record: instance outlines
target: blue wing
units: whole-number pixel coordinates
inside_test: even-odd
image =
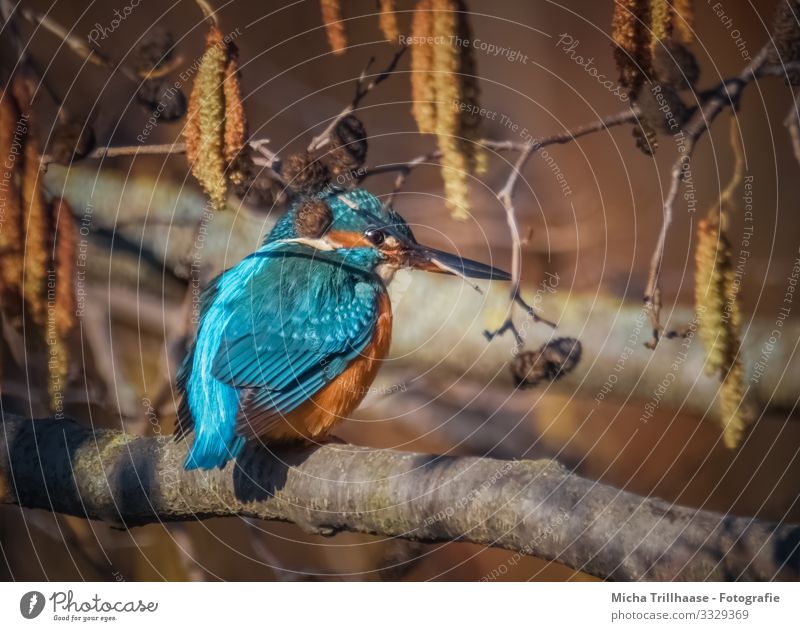
[[[341,263],[341,259],[328,259],[325,254],[279,244],[266,247],[270,260],[226,304],[226,321],[221,331],[219,346],[211,366],[212,378],[246,393],[247,415],[238,417],[237,434],[247,436],[258,435],[265,424],[291,411],[342,373],[348,365],[371,341],[378,312],[378,297],[382,287],[376,278]]]

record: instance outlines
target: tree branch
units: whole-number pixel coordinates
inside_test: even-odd
[[[651,349],[658,343],[662,330],[660,318],[661,306],[660,272],[664,254],[667,236],[674,214],[674,207],[685,172],[690,170],[692,157],[698,141],[709,128],[718,115],[728,106],[733,108],[737,105],[743,90],[750,82],[761,76],[776,74],[776,68],[766,65],[770,44],[766,44],[760,51],[747,65],[737,77],[723,81],[711,92],[711,96],[697,109],[682,131],[684,141],[679,150],[679,155],[671,169],[669,190],[663,202],[663,214],[661,227],[651,259],[644,299],[648,308],[652,332]],[[780,68],[781,72],[786,72],[786,68]]]
[[[292,522],[321,535],[345,530],[426,542],[459,541],[494,546],[555,561],[600,577],[618,580],[744,580],[797,578],[800,571],[800,527],[689,509],[654,498],[644,498],[575,476],[553,461],[507,461],[485,458],[445,457],[341,445],[289,450],[276,454],[252,447],[226,469],[200,473],[183,470],[187,444],[167,438],[136,438],[114,430],[91,430],[68,420],[5,418],[0,441],[0,502],[101,520],[122,527],[235,515]]]

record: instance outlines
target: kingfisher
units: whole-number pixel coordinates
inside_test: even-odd
[[[365,396],[391,343],[392,311],[387,286],[397,269],[410,268],[491,280],[510,280],[509,274],[493,267],[419,244],[404,218],[365,189],[334,190],[312,197],[298,199],[276,224],[260,248],[214,279],[201,295],[199,326],[195,342],[178,372],[177,384],[182,396],[179,406],[177,436],[194,435],[185,463],[186,469],[222,467],[238,455],[246,441],[259,440],[266,444],[327,440],[334,426],[353,412]]]

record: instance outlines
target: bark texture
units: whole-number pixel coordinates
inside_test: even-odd
[[[447,457],[338,445],[273,452],[253,447],[224,469],[210,472],[186,472],[181,465],[188,445],[168,438],[135,438],[113,430],[92,430],[69,420],[5,418],[0,439],[0,502],[99,520],[121,527],[234,515],[292,522],[321,535],[345,530],[427,542],[462,541],[498,547],[553,560],[600,577],[617,580],[741,580],[796,579],[800,570],[800,527],[689,509],[657,499],[642,497],[578,477],[553,461],[508,461],[485,458]]]

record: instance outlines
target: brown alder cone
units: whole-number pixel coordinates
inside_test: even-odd
[[[324,160],[304,151],[289,155],[283,162],[282,175],[288,188],[299,195],[311,196],[319,194],[330,185],[330,173]]]
[[[417,3],[412,20],[412,40],[411,59],[412,113],[420,132],[430,134],[435,133],[436,125],[436,92],[434,70],[434,56],[433,45],[421,42],[433,35],[433,25],[432,0],[421,0]]]
[[[380,0],[380,8],[379,23],[380,29],[385,39],[392,41],[397,41],[400,34],[397,19],[396,8],[396,4],[395,0]]]
[[[511,372],[516,386],[522,389],[534,387],[543,381],[550,382],[557,380],[570,373],[579,364],[582,353],[582,345],[578,339],[567,337],[553,339],[534,351],[526,351],[519,354],[511,364]]]
[[[632,97],[636,94],[650,70],[651,50],[650,42],[651,38],[649,29],[650,21],[650,6],[648,0],[615,0],[612,22],[612,38],[615,44],[614,56],[620,75],[620,83]]]
[[[780,0],[773,22],[772,37],[775,44],[769,48],[768,63],[776,65],[782,65],[795,62],[800,60],[800,25],[797,21],[800,14],[800,2],[796,0]],[[800,85],[800,72],[796,70],[787,70],[785,79],[788,84],[795,85]]]
[[[341,5],[340,0],[321,0],[321,10],[323,22],[325,26],[329,44],[333,53],[338,55],[344,53],[348,45],[346,32],[344,23],[342,19]]]
[[[5,311],[13,303],[19,303],[21,297],[22,275],[22,248],[23,236],[21,194],[18,182],[23,164],[22,147],[27,131],[27,122],[22,119],[16,101],[10,91],[0,95],[0,253],[2,260],[0,267],[0,296]]]

